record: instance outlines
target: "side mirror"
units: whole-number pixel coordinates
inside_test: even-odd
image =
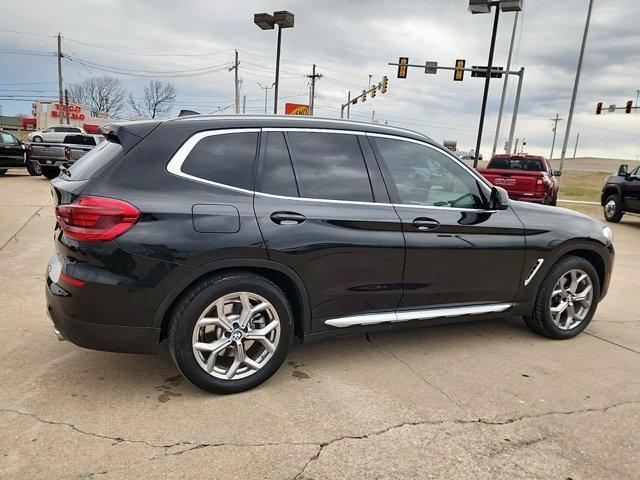
[[[560,170],[556,170],[552,172],[553,176],[557,176],[558,177],[562,176],[562,171]]]
[[[509,205],[509,199],[508,192],[504,189],[500,187],[495,186],[491,188],[491,193],[489,203],[489,208],[492,210],[506,210]]]
[[[628,176],[628,165],[624,164],[623,164],[619,166],[618,173],[616,173],[620,176],[624,176],[624,177]]]

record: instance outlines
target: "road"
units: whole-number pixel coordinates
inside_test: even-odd
[[[134,478],[352,479],[389,478],[594,479],[637,478],[640,467],[640,325],[637,294],[640,289],[640,220],[634,217],[612,227],[616,237],[617,259],[610,292],[586,332],[571,341],[552,341],[527,331],[520,318],[451,325],[337,339],[293,348],[288,360],[272,379],[257,389],[230,397],[205,394],[182,379],[164,347],[158,356],[129,355],[90,351],[56,340],[45,312],[44,271],[52,250],[53,210],[47,180],[12,171],[0,179],[0,339],[0,425],[0,478],[58,479],[69,478],[129,479]]]

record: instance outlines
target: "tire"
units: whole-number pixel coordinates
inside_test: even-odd
[[[196,284],[185,293],[174,307],[170,317],[168,340],[170,353],[180,372],[194,385],[209,392],[225,394],[241,392],[255,387],[270,378],[279,368],[286,358],[293,336],[293,317],[289,302],[284,294],[275,284],[263,277],[249,272],[227,272],[210,276]],[[270,308],[266,309],[250,318],[249,325],[259,322],[256,328],[243,330],[238,324],[243,317],[234,316],[242,307],[238,294],[259,298],[260,305],[270,304]],[[264,342],[248,338],[252,333],[273,324],[276,320],[280,323],[266,335],[272,335],[270,344],[275,346],[270,354]],[[208,351],[196,350],[195,345],[207,346],[224,341],[231,342],[216,354],[213,361],[214,368],[208,372],[210,357]],[[254,367],[241,363],[233,371],[238,355],[238,344],[242,345]],[[197,323],[202,318],[212,319],[217,323],[197,328]],[[223,315],[229,322],[220,322],[219,300],[223,302]],[[248,336],[239,340],[235,336],[239,330]],[[222,329],[223,324],[227,326],[232,325],[229,331]],[[265,361],[260,360],[261,350]]]
[[[0,175],[5,175],[3,174],[7,173],[8,169],[4,168],[1,168],[0,171]]]
[[[55,178],[59,176],[60,171],[58,167],[41,167],[42,175],[48,179],[50,180]]]
[[[525,324],[538,334],[549,338],[562,340],[572,338],[579,334],[587,327],[595,313],[600,295],[600,286],[598,274],[592,264],[583,258],[574,256],[567,256],[558,261],[549,271],[540,285],[536,298],[532,315],[524,317]],[[577,291],[571,296],[579,297],[578,293],[590,284],[591,288],[591,295],[588,309],[583,312],[583,318],[577,323],[577,317],[573,317],[573,322],[569,321],[570,309],[578,309],[576,313],[580,313],[585,306],[581,300],[569,301],[563,298],[565,293],[553,294],[560,279],[566,275],[568,281],[571,277],[571,271],[577,272],[578,280],[585,273],[587,277],[577,285]],[[558,305],[569,303],[570,307],[559,314],[556,320],[560,320],[560,326],[554,320],[552,316],[552,305],[559,299],[564,299]],[[568,293],[571,288],[570,284],[566,292]],[[564,315],[565,321],[561,321]]]
[[[43,142],[43,138],[40,136],[34,136],[32,141],[35,142]]]
[[[37,162],[32,161],[28,161],[26,167],[26,168],[28,172],[31,176],[41,176],[42,174],[42,169],[39,163]]]
[[[604,216],[607,222],[618,223],[622,218],[624,213],[622,210],[622,204],[621,200],[619,196],[614,194],[609,196],[605,201],[603,209],[604,209]]]

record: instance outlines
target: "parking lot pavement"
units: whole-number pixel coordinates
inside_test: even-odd
[[[158,356],[127,355],[90,351],[56,340],[44,310],[44,271],[52,250],[53,213],[47,180],[13,172],[0,178],[0,365],[0,478],[231,478],[539,478],[568,479],[637,478],[640,467],[640,329],[637,295],[640,290],[640,218],[630,218],[613,227],[617,256],[610,292],[585,334],[566,342],[543,339],[527,330],[519,318],[452,325],[338,339],[293,348],[288,360],[273,378],[257,389],[232,396],[216,396],[200,391],[182,379],[164,347]]]

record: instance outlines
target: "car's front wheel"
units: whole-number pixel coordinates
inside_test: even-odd
[[[573,256],[567,256],[556,263],[547,274],[541,284],[535,301],[534,310],[530,316],[525,317],[525,323],[533,330],[541,335],[556,339],[566,339],[574,337],[584,330],[590,322],[595,312],[600,294],[600,284],[598,275],[592,264],[584,258]]]
[[[624,213],[622,210],[622,206],[620,198],[618,195],[611,195],[605,200],[604,209],[604,213],[605,219],[609,222],[616,223],[620,221]]]
[[[34,136],[32,141],[35,142],[43,142],[43,138],[41,136],[35,135],[37,136]]]
[[[286,358],[293,334],[293,318],[287,298],[277,286],[265,278],[249,272],[230,272],[211,276],[197,284],[184,294],[171,315],[169,335],[169,349],[178,368],[191,383],[205,390],[216,393],[236,393],[255,387],[270,378],[278,369]]]

